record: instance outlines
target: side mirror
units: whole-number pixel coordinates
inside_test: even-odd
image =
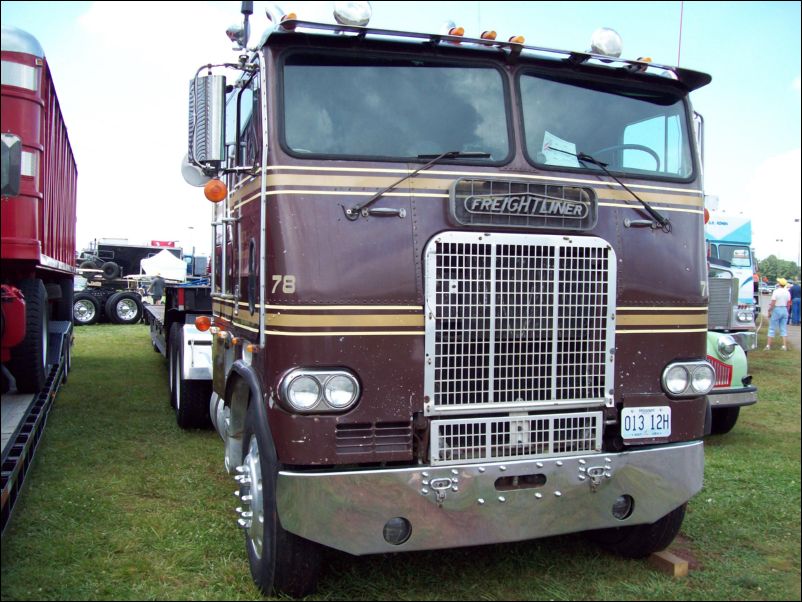
[[[217,175],[221,169],[226,157],[225,152],[225,100],[226,78],[220,75],[208,75],[195,77],[190,83],[189,104],[189,138],[188,157],[189,163],[199,167],[207,175]]]
[[[2,173],[1,177],[2,181],[2,196],[15,196],[19,195],[20,189],[21,165],[22,159],[22,149],[21,140],[17,135],[3,133],[1,136],[0,148],[2,149],[1,168]]]

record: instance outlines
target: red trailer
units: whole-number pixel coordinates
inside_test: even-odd
[[[33,36],[17,29],[2,27],[2,143],[2,198],[0,205],[2,276],[2,530],[4,534],[43,431],[49,410],[70,368],[75,247],[76,193],[77,170],[50,72],[41,47]]]
[[[52,366],[59,364],[70,351],[63,333],[71,329],[64,322],[71,323],[74,278],[77,170],[52,78],[41,46],[33,36],[15,28],[3,27],[2,35],[2,197],[0,221],[2,230],[2,352],[4,392],[10,382],[8,371],[13,376],[19,393],[36,393],[44,388]],[[61,334],[51,337],[53,331]]]

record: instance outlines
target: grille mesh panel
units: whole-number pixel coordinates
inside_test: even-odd
[[[463,233],[446,233],[427,250],[427,350],[428,356],[426,390],[435,412],[487,405],[496,408],[588,400],[603,401],[611,378],[606,352],[612,347],[613,335],[611,317],[615,297],[613,253],[601,239],[581,238],[581,245],[556,236],[494,235],[485,242],[477,242],[480,236]]]
[[[431,464],[452,464],[466,462],[481,462],[556,456],[587,452],[601,451],[602,412],[588,412],[586,413],[450,420],[437,420],[432,422],[431,441]]]

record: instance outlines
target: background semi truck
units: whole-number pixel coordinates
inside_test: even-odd
[[[178,282],[203,280],[207,277],[208,258],[202,255],[186,254],[171,241],[153,241],[147,245],[132,244],[126,239],[96,239],[77,256],[78,271],[86,280],[74,297],[73,314],[76,325],[90,325],[103,320],[119,324],[137,324],[143,317],[143,295],[146,295],[152,277],[159,272],[164,278]]]
[[[43,50],[37,40],[27,32],[4,26],[2,30],[2,104],[0,109],[2,137],[2,202],[0,209],[2,276],[2,400],[3,430],[2,517],[4,530],[40,437],[49,408],[70,367],[72,332],[73,279],[74,275],[77,170],[53,81]]]
[[[224,440],[225,468],[236,478],[237,514],[253,579],[261,590],[303,595],[315,589],[323,546],[361,555],[473,545],[583,532],[615,552],[638,558],[668,545],[681,528],[687,502],[703,485],[703,435],[711,429],[708,399],[716,377],[707,356],[707,278],[703,224],[703,184],[688,95],[712,79],[694,70],[619,59],[620,38],[608,29],[595,34],[592,53],[549,50],[453,30],[437,34],[371,30],[364,2],[336,8],[336,24],[308,23],[271,10],[272,29],[248,52],[250,2],[243,2],[244,24],[227,32],[243,50],[237,63],[200,66],[190,85],[190,132],[185,177],[213,200],[211,310],[192,314],[176,299],[171,327],[154,315],[151,329],[154,347],[170,357],[173,392],[210,387],[209,417]],[[203,418],[203,393],[172,402]]]

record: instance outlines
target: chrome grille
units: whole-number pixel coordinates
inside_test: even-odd
[[[438,465],[471,462],[483,462],[566,455],[582,452],[601,451],[602,435],[602,412],[586,412],[582,413],[511,417],[461,419],[457,420],[436,420],[432,422],[431,437],[431,464]]]
[[[709,295],[708,318],[708,327],[711,329],[719,329],[731,327],[731,317],[734,304],[737,304],[737,281],[730,278],[709,278]]]
[[[424,389],[427,399],[426,414],[524,409],[558,405],[588,405],[608,403],[613,378],[612,349],[614,345],[615,257],[611,247],[599,238],[451,232],[438,235],[426,249],[426,367]]]

